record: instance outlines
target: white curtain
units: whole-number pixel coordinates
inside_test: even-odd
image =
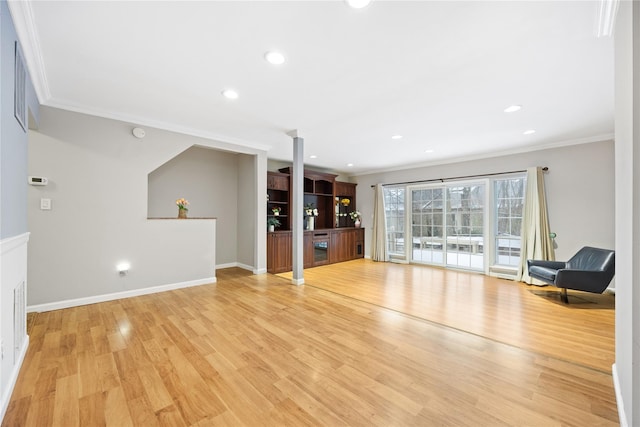
[[[373,261],[387,261],[389,260],[387,251],[385,217],[384,200],[383,188],[382,184],[377,184],[375,187],[374,204],[374,210],[371,247],[371,257]]]
[[[527,259],[548,260],[555,260],[555,256],[552,238],[551,240],[549,225],[543,173],[542,168],[538,167],[532,167],[527,169],[527,184],[525,196],[525,202],[521,235],[521,258],[517,276],[517,280],[530,284],[541,285],[546,284],[536,279],[531,278],[528,273],[527,264]]]

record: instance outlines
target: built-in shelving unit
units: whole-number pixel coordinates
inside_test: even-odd
[[[277,229],[284,230],[290,230],[290,217],[289,213],[290,197],[289,187],[290,183],[289,179],[289,175],[276,172],[268,172],[267,179],[267,195],[268,199],[267,204],[267,218],[275,218],[279,220],[281,224]],[[273,211],[277,209],[278,210],[277,214]]]
[[[364,257],[364,230],[355,227],[348,213],[356,210],[356,184],[336,181],[336,175],[309,170],[304,170],[304,206],[312,206],[317,209],[319,214],[315,219],[315,229],[304,232],[304,268]],[[276,172],[268,172],[267,179],[268,202],[267,207],[267,218],[278,218],[282,224],[273,232],[267,234],[267,270],[271,273],[279,273],[291,270],[292,254],[292,239],[290,215],[291,198],[290,179],[292,168],[284,168]],[[273,212],[275,207],[280,209],[277,217]]]

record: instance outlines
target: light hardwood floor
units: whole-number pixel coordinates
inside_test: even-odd
[[[359,260],[305,270],[304,275],[307,286],[312,286],[485,337],[518,347],[597,369],[609,373],[615,360],[614,347],[615,329],[614,294],[594,294],[568,290],[569,304],[561,303],[559,289],[552,286],[547,287],[529,286],[523,283],[489,277],[479,274],[437,268]],[[290,279],[292,273],[284,273],[279,276]]]
[[[39,314],[34,323],[29,350],[2,425],[112,426],[323,425],[329,426],[452,425],[487,426],[512,425],[559,426],[618,425],[610,368],[601,369],[580,358],[581,353],[567,342],[566,351],[575,356],[559,357],[482,334],[443,321],[458,316],[473,325],[473,312],[500,310],[506,314],[483,320],[483,330],[504,329],[502,322],[520,323],[519,335],[542,327],[562,343],[557,327],[587,323],[582,329],[600,331],[591,336],[596,340],[612,327],[613,308],[600,301],[560,306],[549,296],[516,284],[463,273],[451,275],[443,270],[385,264],[390,269],[378,279],[366,278],[364,273],[380,275],[379,264],[362,260],[304,271],[310,285],[294,288],[286,278],[270,275],[253,276],[237,268],[217,271],[219,283]],[[426,320],[415,312],[414,297],[448,307],[435,319]],[[446,284],[432,281],[433,289],[423,288],[429,274],[446,276]],[[361,279],[338,285],[350,271]],[[530,306],[534,308],[532,325],[524,317]],[[404,289],[409,276],[417,289]],[[361,296],[352,292],[354,285],[361,288]],[[473,286],[486,289],[484,297]],[[570,318],[577,312],[581,318],[576,322]],[[471,306],[456,299],[473,301]]]

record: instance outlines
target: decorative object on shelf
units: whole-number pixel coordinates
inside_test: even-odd
[[[344,199],[340,199],[342,200],[340,201],[342,205],[346,207],[350,205],[351,201],[351,200],[347,198],[342,198]]]
[[[281,224],[279,220],[275,218],[269,218],[267,221],[268,227],[268,231],[270,232],[274,232],[276,225],[278,228]]]
[[[189,205],[189,203],[186,199],[182,198],[176,200],[176,206],[177,204],[179,210],[178,213],[178,218],[181,219],[186,219],[187,217],[188,208],[185,206]]]
[[[315,204],[311,203],[307,205],[306,205],[304,209],[305,209],[305,215],[308,217],[314,217],[319,215],[318,209],[313,207],[314,205]]]
[[[304,209],[305,209],[305,215],[307,218],[307,230],[314,230],[315,224],[315,217],[319,215],[318,209],[314,207],[314,203],[309,203],[311,204],[306,205]]]
[[[358,228],[361,226],[361,213],[358,211],[353,211],[349,213],[350,218],[355,222],[355,227]]]
[[[271,209],[274,216],[279,216],[281,209],[280,207],[272,207]]]

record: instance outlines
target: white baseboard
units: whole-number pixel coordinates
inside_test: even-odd
[[[17,359],[15,363],[11,372],[7,387],[4,391],[2,398],[0,409],[0,424],[2,421],[7,411],[11,396],[18,378],[19,373],[24,361],[29,344],[29,336],[25,336],[27,337],[23,340],[23,344]]]
[[[231,262],[231,263],[220,264],[216,264],[216,270],[228,268],[237,267],[239,263],[235,262]]]
[[[258,270],[257,270],[252,266],[237,262],[230,262],[232,263],[228,263],[216,265],[216,269],[222,269],[236,267],[241,268],[245,270],[251,271],[254,274],[262,274],[255,272],[260,270]],[[262,272],[266,272],[266,268],[261,270],[265,270]]]
[[[296,279],[292,278],[291,281],[292,284],[298,286],[305,284],[304,279]]]
[[[216,283],[216,277],[207,277],[209,278],[198,279],[189,281],[151,287],[137,289],[133,290],[81,298],[29,306],[27,306],[27,312],[43,312],[73,307],[121,299],[161,292],[183,288],[201,285]]]
[[[253,269],[253,274],[257,275],[260,274],[265,274],[267,273],[267,269],[266,268],[262,268],[260,269]]]
[[[627,420],[624,408],[624,404],[620,387],[619,378],[615,362],[612,366],[612,374],[617,405],[618,410],[619,422],[621,427],[628,427]]]

